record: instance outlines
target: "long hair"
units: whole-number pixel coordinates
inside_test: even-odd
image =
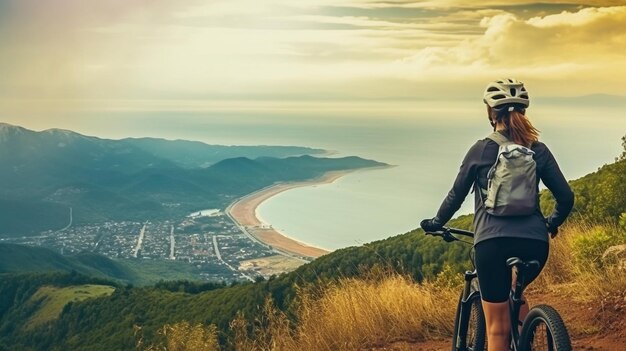
[[[508,108],[503,108],[499,110],[492,109],[496,121],[504,123],[511,139],[516,143],[527,147],[531,147],[533,143],[538,142],[540,131],[534,127],[525,114],[525,109],[515,106],[512,111],[508,111]]]

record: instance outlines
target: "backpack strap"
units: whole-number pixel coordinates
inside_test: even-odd
[[[491,140],[492,140],[498,144],[500,146],[513,143],[507,138],[507,137],[502,134],[498,132],[494,132],[486,137]]]
[[[507,137],[500,133],[495,131],[486,137],[495,142],[500,146],[509,144],[513,143]],[[477,192],[482,206],[485,207],[484,201],[484,197],[487,193],[487,189],[484,189],[479,186],[477,182],[475,182],[473,187],[472,192],[476,191]],[[490,172],[495,166],[498,162],[498,158],[496,158],[495,164],[491,167]]]
[[[479,198],[480,203],[482,207],[485,207],[484,201],[483,197],[486,196],[487,192],[487,190],[480,187],[477,182],[475,182],[473,187],[472,188],[472,193],[475,192],[476,192]]]

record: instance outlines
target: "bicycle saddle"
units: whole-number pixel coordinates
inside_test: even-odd
[[[527,262],[523,260],[518,257],[512,257],[508,259],[507,260],[507,266],[510,267],[517,267],[519,271],[520,270],[528,271],[529,270],[536,270],[540,268],[540,264],[539,261],[535,260],[527,261]]]

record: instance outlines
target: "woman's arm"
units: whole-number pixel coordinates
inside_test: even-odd
[[[541,179],[546,186],[552,193],[556,201],[555,207],[552,213],[546,220],[550,229],[555,229],[563,223],[572,210],[574,203],[574,195],[567,181],[563,175],[554,157],[546,145],[545,151],[546,157],[545,167],[541,175]]]
[[[435,217],[428,223],[423,223],[422,227],[426,230],[432,230],[442,226],[449,221],[462,204],[470,190],[476,178],[476,172],[477,166],[481,160],[484,149],[484,142],[478,140],[470,149],[466,155],[460,167],[452,188],[442,203]],[[425,225],[430,228],[424,228]]]

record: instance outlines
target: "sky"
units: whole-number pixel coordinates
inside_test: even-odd
[[[480,101],[486,82],[502,77],[515,77],[526,83],[532,97],[572,97],[593,94],[626,95],[626,1],[594,0],[581,1],[461,0],[215,0],[211,1],[117,0],[0,0],[0,119],[33,127],[51,125],[69,114],[105,111],[264,111],[268,113],[313,108],[344,109],[376,103],[379,110],[405,104],[424,104],[469,99]]]

